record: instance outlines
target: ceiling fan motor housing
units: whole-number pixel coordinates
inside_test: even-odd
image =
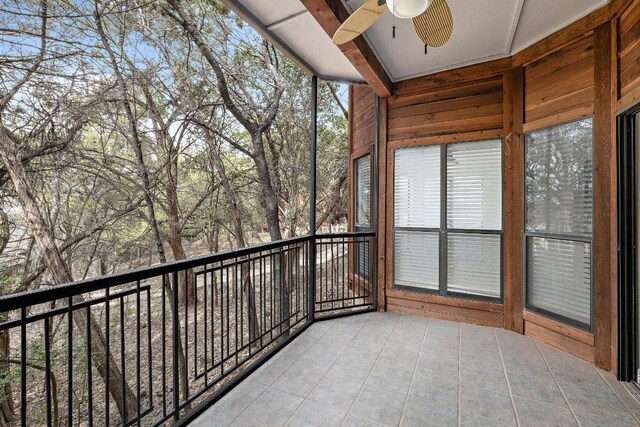
[[[387,0],[386,3],[389,10],[397,17],[403,19],[408,19],[413,18],[423,13],[427,9],[430,4],[432,0]]]

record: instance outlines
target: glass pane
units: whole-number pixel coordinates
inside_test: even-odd
[[[542,309],[554,314],[568,318],[587,325],[591,324],[591,281],[590,244],[586,243],[540,238],[528,238],[528,251],[527,306],[534,308]]]
[[[501,290],[501,250],[501,237],[497,235],[461,234],[448,234],[448,291],[496,298],[500,298]]]
[[[592,226],[592,118],[583,120],[533,132],[526,136],[526,230],[559,234],[590,235]]]
[[[452,144],[447,147],[447,224],[449,228],[462,229],[477,229],[502,230],[502,174],[501,141],[496,140]]]
[[[395,150],[395,168],[394,191],[395,217],[395,227],[440,228],[440,146],[435,146],[401,149]]]
[[[359,226],[369,226],[370,222],[370,210],[371,206],[370,199],[371,184],[370,175],[370,168],[371,164],[369,155],[360,158],[355,161],[355,177],[356,195],[355,202],[356,206],[355,213],[355,223]]]
[[[395,234],[394,251],[395,256],[394,271],[395,285],[415,287],[435,290],[439,289],[439,236],[438,232],[417,232],[396,230]]]

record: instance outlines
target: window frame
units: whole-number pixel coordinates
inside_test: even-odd
[[[504,300],[504,228],[505,224],[504,213],[504,151],[503,146],[505,138],[486,138],[435,144],[427,144],[403,147],[396,147],[392,150],[393,156],[393,166],[391,171],[391,181],[393,198],[390,211],[390,218],[392,226],[392,235],[391,250],[393,255],[391,263],[392,275],[392,288],[396,290],[413,292],[466,300],[480,301],[503,304]],[[501,203],[500,218],[500,230],[448,228],[447,219],[448,212],[447,195],[448,185],[447,150],[449,146],[467,143],[486,142],[493,141],[500,143],[500,175],[501,179],[500,192]],[[395,205],[396,197],[395,186],[396,168],[395,155],[398,150],[410,148],[432,147],[436,146],[440,148],[440,228],[404,227],[395,227]],[[456,235],[466,234],[499,236],[500,241],[499,268],[499,297],[448,291],[448,268],[449,264],[448,247],[448,241],[449,233]],[[439,268],[439,285],[437,290],[397,284],[395,268],[395,246],[397,230],[413,232],[438,233],[439,237],[439,258],[438,262]]]
[[[353,222],[354,231],[371,231],[371,226],[372,198],[371,199],[373,184],[371,171],[372,167],[372,156],[370,152],[368,152],[358,157],[353,159],[353,195],[354,193],[353,201],[354,205]],[[358,170],[359,162],[364,160],[367,157],[369,161],[369,179],[370,183],[369,187],[369,215],[368,224],[358,223],[358,215],[360,203],[359,202],[359,195],[358,188],[359,190]]]
[[[373,207],[372,198],[373,187],[374,183],[372,177],[373,157],[372,152],[368,151],[352,160],[353,180],[353,230],[356,232],[366,232],[371,231],[372,227],[371,220],[371,215]],[[367,157],[369,161],[369,213],[368,224],[365,225],[357,222],[359,204],[359,197],[358,187],[359,189],[358,172],[359,162],[363,161]],[[353,260],[353,275],[367,282],[369,281],[372,262],[372,255],[370,246],[366,244],[366,250],[360,248],[357,244],[354,249]],[[366,268],[360,265],[360,250],[364,251],[364,256],[367,261]]]
[[[523,136],[523,148],[522,152],[524,169],[523,170],[523,242],[523,305],[525,310],[592,334],[595,323],[594,273],[594,241],[593,236],[594,232],[593,213],[595,209],[595,199],[593,190],[594,184],[594,173],[592,168],[592,179],[591,208],[592,216],[591,231],[588,237],[578,234],[567,234],[531,231],[527,231],[527,182],[526,175],[528,134],[584,121],[588,119],[591,120],[591,154],[592,166],[594,160],[593,155],[595,143],[594,116],[588,116],[580,118],[562,122],[547,126],[528,130]],[[588,243],[590,247],[590,324],[585,324],[577,320],[540,308],[530,305],[529,300],[529,240],[536,238],[569,242]]]

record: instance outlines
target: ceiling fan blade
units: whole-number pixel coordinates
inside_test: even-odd
[[[433,47],[439,47],[445,44],[451,36],[453,28],[453,21],[450,9],[445,0],[434,0],[426,11],[412,19],[415,31],[424,44]]]
[[[369,0],[358,9],[346,20],[342,24],[333,37],[334,44],[339,45],[343,44],[353,39],[361,34],[380,18],[381,15],[387,10],[386,1],[381,5],[379,4],[379,0]]]

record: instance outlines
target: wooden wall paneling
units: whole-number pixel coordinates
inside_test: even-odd
[[[499,92],[502,82],[493,75],[488,77],[475,79],[473,82],[464,82],[464,84],[452,83],[445,85],[415,89],[401,93],[389,98],[389,104],[393,109],[394,117],[411,113],[406,113],[401,109],[402,107],[417,108],[425,108],[423,104],[462,98],[470,96]]]
[[[611,370],[612,364],[612,329],[611,312],[612,306],[611,289],[615,287],[615,257],[613,260],[611,247],[615,241],[615,219],[616,215],[615,190],[615,146],[612,128],[611,66],[606,59],[610,58],[611,48],[611,26],[607,23],[597,28],[595,36],[595,56],[604,60],[596,61],[595,68],[594,145],[593,159],[594,163],[593,190],[594,204],[593,227],[594,264],[592,268],[594,279],[595,330],[595,365],[603,369]]]
[[[503,201],[503,245],[504,329],[524,333],[523,310],[523,242],[524,216],[523,193],[524,157],[522,135],[523,115],[523,67],[516,67],[504,75],[504,132],[505,136],[503,160],[504,164]]]
[[[355,230],[354,220],[355,200],[354,187],[355,183],[354,170],[354,161],[358,158],[370,153],[374,143],[374,129],[373,131],[374,119],[375,93],[372,89],[367,86],[361,85],[349,85],[349,91],[348,128],[349,132],[348,163],[348,224],[349,230]]]
[[[553,34],[525,49],[517,53],[513,57],[513,66],[517,66],[521,65],[525,66],[532,62],[563,48],[568,45],[573,43],[578,39],[588,34],[596,28],[605,23],[609,22],[609,16],[610,12],[608,7],[604,6]]]
[[[380,112],[378,134],[378,190],[378,222],[376,226],[377,235],[378,271],[377,286],[378,284],[378,309],[382,311],[386,311],[386,284],[387,280],[386,257],[386,248],[389,243],[385,229],[387,208],[387,193],[386,189],[387,175],[387,98],[380,98],[379,107]]]
[[[632,4],[634,0],[609,0],[609,16],[611,21],[613,21],[623,13],[625,12],[628,7]]]
[[[588,332],[577,329],[541,315],[527,311],[524,314],[524,318],[526,322],[533,323],[577,341],[581,342],[594,347],[595,338],[593,334]]]
[[[432,92],[422,93],[418,96],[411,92],[401,91],[389,104],[388,138],[390,143],[401,141],[406,141],[411,144],[418,140],[454,134],[474,134],[481,132],[493,134],[502,133],[504,125],[503,115],[502,74],[490,78],[461,83],[457,83],[455,87],[442,90],[433,88]],[[410,99],[404,101],[405,96]]]
[[[525,94],[524,111],[525,131],[593,115],[594,87],[594,46],[593,35],[580,39],[574,43],[532,62],[524,68],[524,88]]]
[[[446,144],[450,143],[472,141],[502,138],[504,135],[503,128],[495,129],[447,134],[414,138],[404,139],[393,141],[389,141],[389,147],[392,148],[419,146],[435,144]]]
[[[593,344],[594,336],[587,333],[567,326],[563,324],[533,313],[525,312],[525,334],[539,341],[543,342],[582,359],[594,363],[594,348]]]
[[[430,92],[435,93],[444,89],[462,86],[467,87],[470,81],[488,78],[495,80],[496,76],[512,68],[512,63],[510,57],[458,68],[398,82],[394,84],[394,97],[405,97],[412,94],[419,93],[426,93]]]
[[[391,311],[409,314],[428,316],[445,319],[497,327],[503,327],[504,323],[503,314],[504,308],[502,304],[458,298],[443,297],[443,296],[390,289],[387,293],[387,310]]]
[[[617,46],[613,47],[617,55],[616,59],[618,67],[617,73],[618,83],[618,109],[626,108],[640,99],[640,0],[635,0],[620,14],[619,18],[614,18]]]
[[[374,140],[374,122],[375,94],[373,90],[367,86],[356,85],[352,86],[353,93],[352,118],[351,122],[352,126],[351,130],[352,140],[352,150],[351,155],[356,156],[361,153],[368,150],[373,146]]]

